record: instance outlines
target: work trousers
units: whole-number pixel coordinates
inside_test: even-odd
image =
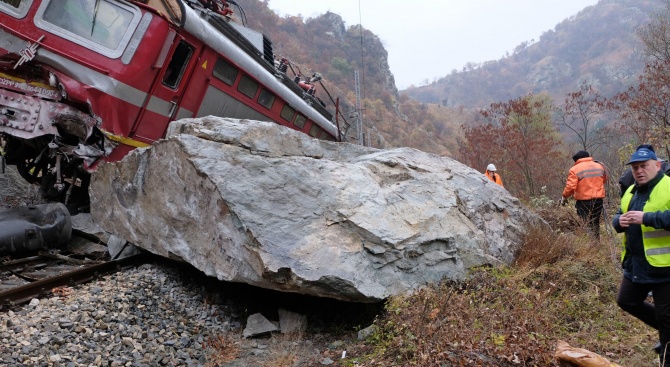
[[[659,332],[659,338],[662,347],[661,354],[661,360],[666,362],[661,366],[670,367],[670,329],[670,282],[647,284],[634,283],[624,276],[622,279],[616,301],[619,307],[626,312],[639,319]],[[651,290],[653,293],[653,304],[645,300]]]
[[[603,205],[603,199],[593,199],[589,200],[577,200],[575,205],[577,212],[579,216],[584,222],[588,224],[590,230],[595,237],[595,238],[599,239],[600,225],[600,216],[602,215]]]

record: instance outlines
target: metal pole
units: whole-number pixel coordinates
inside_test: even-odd
[[[361,104],[360,85],[359,73],[358,70],[355,70],[355,87],[356,101],[357,123],[357,140],[359,145],[365,145],[363,139],[363,130],[361,114],[362,114]]]

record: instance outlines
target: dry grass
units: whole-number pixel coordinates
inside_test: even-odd
[[[207,362],[204,367],[217,367],[223,365],[236,359],[240,350],[239,340],[232,334],[225,334],[212,338],[208,339],[203,346],[207,351]]]
[[[377,319],[378,332],[367,340],[365,353],[340,365],[373,366],[559,366],[554,357],[557,341],[564,340],[573,346],[588,349],[624,366],[655,365],[656,357],[651,350],[657,338],[656,332],[620,310],[614,301],[621,275],[617,259],[620,239],[605,232],[598,243],[579,228],[573,232],[566,226],[553,233],[531,231],[526,237],[514,265],[504,268],[474,270],[467,281],[448,281],[408,296],[389,299],[385,314]],[[563,218],[549,218],[548,222],[569,223]]]
[[[268,353],[269,357],[259,363],[263,367],[287,367],[299,365],[299,366],[306,365],[304,360],[310,353],[306,344],[304,344],[304,339],[302,333],[294,333],[292,334],[283,334],[279,335],[273,334],[268,345]]]

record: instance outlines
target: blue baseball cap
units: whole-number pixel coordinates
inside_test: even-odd
[[[655,152],[647,148],[640,148],[633,153],[630,158],[626,165],[629,165],[633,163],[646,161],[649,160],[658,160],[657,156],[656,156]]]

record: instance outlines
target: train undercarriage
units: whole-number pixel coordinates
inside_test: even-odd
[[[5,134],[1,138],[5,165],[15,165],[19,174],[29,183],[39,185],[41,193],[46,200],[62,202],[66,204],[71,213],[88,211],[88,186],[90,179],[90,174],[83,169],[83,160],[64,153],[62,144],[55,143],[58,139],[54,136],[42,136],[31,139],[22,139]]]

